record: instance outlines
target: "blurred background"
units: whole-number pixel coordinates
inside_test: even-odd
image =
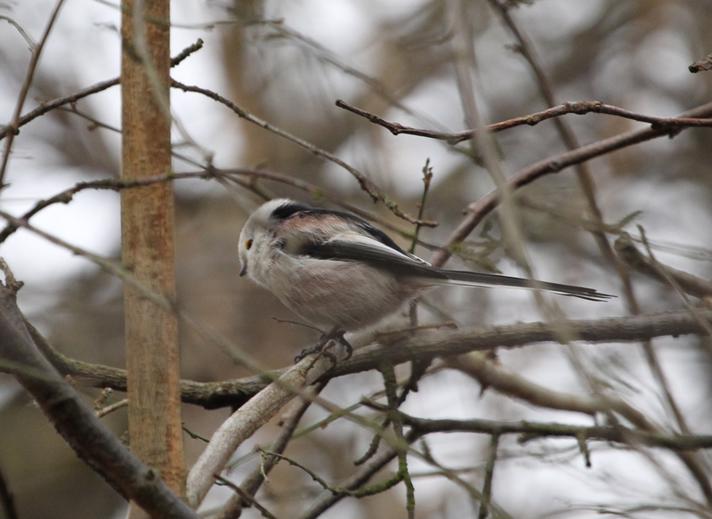
[[[336,98],[405,125],[449,131],[466,129],[453,63],[454,2],[435,0],[228,1],[186,0],[172,4],[172,55],[202,37],[205,47],[172,70],[174,79],[216,91],[252,113],[340,157],[361,170],[408,213],[417,214],[423,186],[422,169],[428,158],[435,174],[423,215],[440,225],[420,231],[424,242],[442,245],[470,202],[494,189],[488,173],[471,156],[467,143],[458,145],[407,135],[396,136],[334,105]],[[530,38],[560,101],[596,99],[649,115],[672,116],[711,100],[712,72],[691,74],[687,66],[712,51],[712,1],[530,0],[510,11]],[[663,451],[648,451],[651,457],[598,442],[592,446],[592,468],[586,468],[573,440],[537,441],[520,445],[511,437],[502,440],[493,489],[494,500],[514,517],[587,517],[593,509],[642,516],[681,517],[703,498],[678,459]],[[176,181],[178,293],[182,306],[268,367],[283,367],[316,336],[313,331],[272,320],[294,318],[271,294],[238,277],[237,236],[254,196],[239,188],[202,180]],[[590,161],[605,222],[614,224],[633,214],[626,231],[643,224],[659,260],[702,277],[712,278],[712,217],[711,132],[693,128]],[[56,348],[75,359],[123,366],[122,284],[85,260],[20,230],[0,245],[0,252],[25,286],[20,293],[20,307]],[[0,469],[14,494],[20,518],[123,517],[123,500],[78,460],[11,377],[0,375]],[[24,125],[14,144],[0,206],[15,215],[82,180],[119,177],[120,109],[118,88],[112,88]],[[347,172],[262,129],[244,122],[224,107],[204,97],[173,90],[173,112],[199,148],[175,132],[175,150],[203,165],[208,152],[217,167],[263,167],[319,186],[320,197],[281,184],[259,181],[261,191],[330,207],[332,199],[365,209],[406,232],[413,226],[373,203]],[[528,254],[538,278],[593,287],[620,295],[620,281],[585,228],[585,201],[571,169],[539,180],[518,195]],[[68,0],[45,46],[24,112],[45,101],[119,75],[119,9],[112,0]],[[546,109],[529,66],[513,46],[514,38],[485,0],[476,0],[470,10],[477,66],[476,97],[484,119],[493,122]],[[478,382],[454,370],[441,369],[427,376],[403,408],[416,416],[591,423],[588,417],[530,406],[490,390],[481,394]],[[83,191],[69,204],[53,205],[31,220],[37,227],[108,258],[120,257],[119,195],[111,191]],[[675,428],[638,346],[615,345],[578,347],[588,369],[605,386],[667,428]],[[655,339],[654,344],[675,396],[693,432],[710,432],[710,352],[697,337]],[[430,293],[427,300],[443,314],[420,310],[423,323],[451,319],[460,324],[497,324],[542,319],[531,294],[514,291],[447,289]],[[339,421],[291,443],[288,453],[334,483],[348,475],[370,440],[369,432]],[[500,353],[501,365],[551,389],[582,393],[585,388],[561,345],[545,344]],[[534,127],[523,126],[495,135],[504,174],[565,150],[551,120]],[[418,517],[464,517],[476,510],[467,493],[445,478],[429,476],[430,466],[413,459]],[[4,18],[0,21],[0,123],[11,119],[30,54],[25,39]],[[477,228],[448,266],[522,274],[502,243],[495,215]],[[481,435],[430,435],[427,441],[436,459],[480,487],[489,440]],[[183,377],[207,382],[248,375],[220,350],[186,330],[181,335]],[[301,471],[281,463],[262,490],[261,499],[280,518],[297,514],[320,489]],[[343,500],[323,516],[332,518],[404,516],[404,489],[400,486],[372,498]],[[54,3],[44,0],[0,2],[0,15],[14,19],[35,41],[40,37]],[[644,125],[623,119],[591,114],[566,116],[581,143],[588,143]],[[367,373],[332,380],[323,395],[346,407],[383,388],[379,374]],[[642,276],[632,277],[643,312],[684,308],[675,292]],[[627,313],[622,297],[606,304],[557,299],[570,318],[613,316]],[[230,411],[184,406],[184,423],[192,431],[208,438]],[[234,481],[258,462],[250,449],[273,438],[278,428],[269,425],[239,449]],[[125,409],[105,418],[118,435],[126,430]],[[191,465],[204,443],[186,435],[186,459]],[[205,503],[207,511],[230,492],[216,488]],[[301,424],[309,425],[325,415],[320,409],[310,409]],[[174,171],[197,171],[196,165],[176,158]],[[432,251],[420,246],[415,252],[427,259]],[[260,516],[250,508],[244,517]],[[90,400],[98,393],[83,389]]]

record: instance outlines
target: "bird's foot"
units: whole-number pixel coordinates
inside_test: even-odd
[[[344,360],[348,360],[352,356],[353,349],[349,342],[344,337],[345,331],[336,329],[322,335],[315,346],[303,349],[295,358],[295,363],[299,362],[307,356],[313,354],[322,354],[328,356],[335,365],[337,363],[337,359],[335,355],[327,350],[337,343],[339,343],[344,346],[346,350],[346,355]]]

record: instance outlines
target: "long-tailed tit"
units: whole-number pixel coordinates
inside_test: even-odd
[[[298,316],[323,330],[336,331],[351,331],[367,326],[396,311],[402,304],[426,288],[439,285],[458,285],[482,287],[501,286],[539,289],[599,302],[614,297],[589,288],[486,273],[440,269],[400,248],[390,237],[360,217],[349,213],[311,207],[288,199],[275,199],[264,204],[252,213],[242,229],[239,240],[240,276],[248,274],[251,279],[269,290]]]

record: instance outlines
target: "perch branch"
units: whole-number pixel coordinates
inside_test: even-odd
[[[486,351],[501,347],[524,347],[534,343],[556,340],[554,332],[545,323],[535,322],[498,326],[461,328],[457,330],[440,330],[373,344],[355,351],[351,359],[340,363],[324,376],[324,380],[377,368],[384,361],[403,363],[411,360],[459,355],[473,351]],[[704,332],[695,317],[686,312],[673,312],[591,320],[569,321],[567,325],[577,334],[578,339],[594,343],[633,341],[664,336],[677,336]],[[217,382],[180,381],[183,402],[210,408],[242,405],[267,386],[272,378],[282,375],[288,367],[273,373]],[[28,326],[33,338],[43,353],[62,374],[71,376],[81,383],[96,387],[108,387],[120,391],[126,391],[125,370],[70,359],[53,348],[33,327]],[[540,395],[540,391],[531,391],[531,387],[506,380],[503,369],[494,372],[490,366],[487,383],[514,395]],[[542,400],[548,406],[591,414],[599,411],[601,403],[555,398],[544,395]],[[712,312],[705,310],[702,314],[707,320],[712,319]]]

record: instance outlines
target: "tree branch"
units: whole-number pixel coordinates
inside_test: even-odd
[[[664,136],[674,137],[679,132],[666,128],[649,128],[624,133],[583,146],[571,151],[564,152],[535,163],[522,169],[508,179],[508,189],[514,191],[548,174],[557,173],[569,167],[629,146]],[[496,189],[468,206],[466,215],[460,223],[451,233],[446,244],[433,255],[431,263],[436,266],[442,266],[452,254],[451,249],[457,244],[463,241],[474,229],[500,202]],[[712,115],[712,102],[700,106],[682,114],[683,117],[699,117]]]
[[[418,223],[424,226],[435,227],[435,222],[419,220],[403,212],[394,201],[386,195],[363,173],[331,153],[316,146],[248,112],[214,91],[197,86],[184,84],[173,79],[170,85],[185,92],[199,93],[227,107],[241,118],[281,137],[299,146],[313,154],[336,164],[347,171],[356,179],[360,186],[371,198],[374,202],[380,201],[395,215],[411,223]]]
[[[244,496],[236,493],[223,505],[216,519],[232,519],[240,516],[241,510],[250,504],[247,498],[255,496],[260,487],[279,460],[276,456],[264,456],[262,463],[244,479],[240,486]],[[283,454],[299,422],[312,402],[308,400],[303,400],[291,410],[282,425],[282,430],[276,440],[269,448],[272,453]],[[327,384],[323,383],[315,387],[311,395],[317,395]]]
[[[24,103],[29,92],[39,61],[42,51],[57,18],[60,10],[65,0],[57,0],[39,42],[32,47],[32,51],[24,80],[21,86],[12,119],[8,126],[9,130],[9,137],[5,143],[5,147],[2,159],[0,163],[0,189],[4,188],[4,179],[15,135],[17,134],[18,124]]]
[[[486,353],[474,352],[470,354],[444,358],[445,366],[461,371],[478,381],[483,389],[493,390],[524,401],[536,406],[581,413],[592,415],[609,410],[613,407],[610,400],[591,396],[585,396],[552,390],[544,386],[534,383],[519,375],[509,371],[487,358]]]
[[[10,125],[0,128],[0,140],[11,134],[17,134],[20,127],[49,112],[64,105],[76,103],[78,100],[120,84],[120,78],[118,77],[112,79],[99,82],[69,95],[56,98],[42,103],[29,112],[19,117],[14,125]],[[198,39],[197,41],[184,49],[177,55],[171,59],[171,67],[176,66],[193,53],[201,49],[203,45],[203,39]]]
[[[605,114],[650,124],[654,128],[712,127],[712,118],[682,117],[657,117],[634,112],[617,106],[604,103],[598,100],[587,100],[561,103],[546,109],[523,116],[516,117],[490,124],[480,128],[469,129],[457,132],[444,132],[412,127],[395,122],[389,121],[377,115],[349,104],[340,99],[335,102],[336,107],[344,109],[367,119],[371,122],[383,127],[395,136],[403,134],[418,136],[445,141],[450,144],[455,144],[475,138],[479,134],[486,132],[496,133],[520,126],[535,126],[546,120],[570,114],[583,115],[591,113]]]
[[[336,358],[330,352],[308,355],[298,363],[284,372],[279,378],[264,388],[234,413],[216,430],[207,446],[189,472],[186,484],[186,495],[189,503],[196,507],[201,502],[212,485],[214,474],[219,473],[241,443],[252,436],[256,430],[269,420],[291,399],[303,392],[304,388],[317,381],[333,367]],[[341,352],[342,358],[345,352]]]
[[[60,434],[82,460],[103,477],[117,492],[136,503],[153,516],[197,519],[195,513],[170,491],[154,470],[140,462],[95,415],[71,386],[42,355],[35,345],[16,304],[14,291],[8,285],[0,285],[0,357],[6,363],[13,366],[10,370],[24,387],[34,398]]]
[[[392,460],[397,457],[398,451],[390,447],[380,453],[375,455],[370,462],[362,467],[357,471],[338,485],[341,492],[335,493],[331,491],[323,491],[301,517],[301,519],[314,519],[342,499],[350,494],[349,492],[356,491],[370,480],[370,478],[383,468]],[[405,441],[409,444],[418,439],[419,435],[411,431],[405,435]]]
[[[461,328],[457,330],[441,330],[374,343],[356,351],[350,359],[337,365],[322,378],[323,380],[374,369],[386,360],[397,364],[417,359],[457,355],[474,351],[486,351],[501,347],[523,347],[534,343],[556,340],[554,330],[541,321],[498,326]],[[566,325],[576,334],[579,340],[595,343],[633,341],[656,337],[703,333],[702,328],[696,319],[687,312],[668,312],[625,317],[590,320],[568,321]],[[184,402],[202,406],[208,409],[229,406],[241,406],[270,383],[271,378],[284,374],[290,368],[283,368],[272,373],[231,380],[212,382],[181,381],[181,394]],[[126,391],[125,370],[71,359],[56,351],[31,325],[27,326],[39,348],[62,374],[69,375],[81,382],[96,387],[108,387],[120,391]],[[546,397],[546,405],[590,414],[600,411],[599,403],[582,401],[559,402]],[[497,373],[491,372],[487,383],[517,395],[528,393],[533,395],[529,387],[516,388]],[[703,311],[702,317],[712,319],[712,311]]]
[[[683,290],[687,293],[696,297],[702,298],[712,296],[712,282],[707,280],[665,265],[643,255],[636,247],[628,234],[624,233],[615,241],[615,249],[622,261],[631,268],[656,280],[662,283],[667,284],[666,276],[670,278]]]
[[[626,444],[638,443],[647,446],[664,448],[676,451],[688,451],[712,448],[712,435],[667,434],[633,429],[621,426],[582,426],[556,423],[520,422],[512,422],[481,419],[458,420],[452,419],[426,419],[413,417],[399,411],[403,419],[403,423],[409,425],[418,434],[423,435],[438,432],[467,432],[493,435],[516,434],[522,435],[519,441],[522,442],[549,437],[568,437],[575,439],[607,441]]]
[[[416,359],[452,355],[498,348],[514,348],[540,342],[557,341],[557,322],[547,323],[539,322],[514,324],[502,326],[470,327],[419,334],[411,337],[400,337],[388,342],[378,343],[359,350],[347,361],[338,365],[328,374],[332,377],[372,369],[384,361],[400,363]],[[684,311],[591,320],[569,320],[558,324],[566,326],[576,340],[595,343],[604,342],[626,342],[667,335],[677,336],[690,333],[704,333],[703,329],[694,316]],[[706,320],[712,318],[712,311],[703,311],[702,314]]]
[[[118,178],[110,178],[79,182],[68,188],[50,197],[40,200],[31,208],[18,218],[23,221],[27,221],[41,211],[50,206],[61,203],[65,204],[70,202],[76,194],[89,189],[118,191],[160,183],[186,179],[227,179],[246,178],[251,181],[259,179],[291,186],[308,193],[314,197],[325,198],[337,205],[366,219],[377,223],[409,239],[414,239],[414,233],[395,225],[390,221],[346,202],[338,197],[327,193],[323,188],[288,175],[265,169],[239,168],[222,169],[206,168],[201,171],[173,173],[140,179],[127,180]],[[4,229],[0,232],[0,244],[18,229],[18,225],[7,223]],[[419,244],[430,249],[437,249],[437,246],[418,239]]]

